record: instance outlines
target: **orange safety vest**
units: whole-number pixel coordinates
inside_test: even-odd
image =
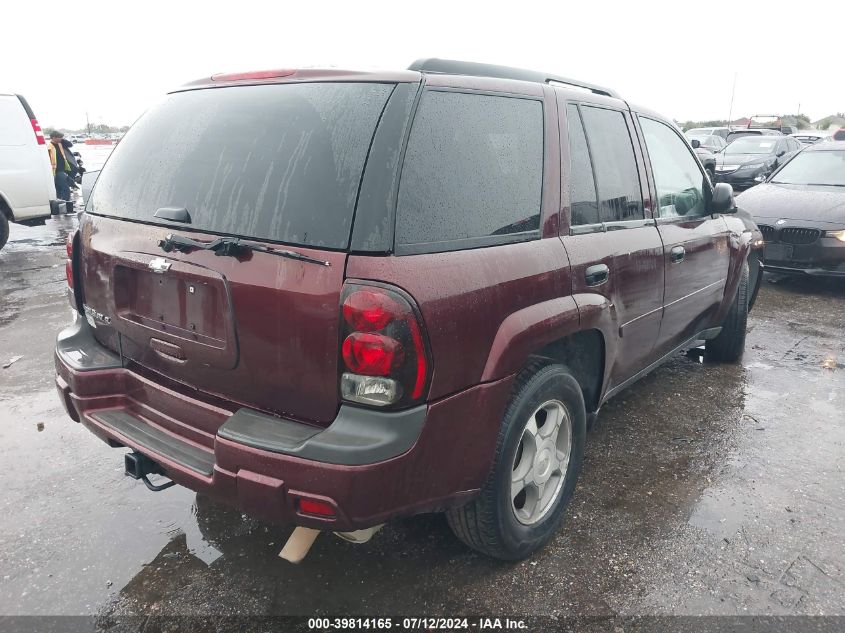
[[[48,152],[50,159],[52,169],[54,176],[56,172],[57,163],[56,150],[57,147],[51,140],[48,144]],[[59,151],[64,161],[65,171],[69,171],[70,166],[64,151],[64,146],[60,143],[58,146]]]

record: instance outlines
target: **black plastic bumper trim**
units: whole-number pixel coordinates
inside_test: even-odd
[[[92,419],[122,435],[134,444],[129,448],[138,448],[145,449],[156,455],[160,455],[196,472],[208,476],[212,475],[214,464],[214,454],[178,439],[151,425],[144,420],[131,414],[124,410],[106,410],[90,414]]]
[[[325,430],[243,408],[230,417],[218,430],[218,435],[222,438],[263,450],[290,455],[321,462],[342,465],[364,465],[386,460],[400,455],[410,449],[419,437],[427,414],[426,405],[399,412],[383,412],[342,405],[334,422]]]
[[[57,338],[56,351],[62,361],[76,371],[87,371],[120,368],[122,364],[119,355],[101,345],[94,337],[92,329],[84,317],[79,316],[75,322],[60,332]]]

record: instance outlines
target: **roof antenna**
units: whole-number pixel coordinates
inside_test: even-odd
[[[730,103],[729,110],[729,115],[727,123],[727,126],[729,130],[731,129],[732,115],[732,111],[734,100],[735,90],[737,78],[737,72],[735,72]]]

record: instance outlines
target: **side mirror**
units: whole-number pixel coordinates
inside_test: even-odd
[[[711,203],[711,212],[715,214],[718,213],[730,213],[734,212],[736,208],[733,196],[733,189],[731,185],[726,183],[717,183],[714,188]]]
[[[786,151],[784,150],[782,150],[776,154],[777,157],[781,157],[785,155]]]
[[[698,149],[701,145],[700,141],[698,139],[694,139],[691,141],[691,145],[693,149]]]

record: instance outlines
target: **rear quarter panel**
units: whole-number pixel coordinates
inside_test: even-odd
[[[510,316],[530,307],[550,301],[549,307],[557,307],[557,300],[569,295],[571,286],[566,255],[557,237],[514,244],[469,250],[397,257],[349,256],[347,278],[382,281],[402,288],[416,300],[421,312],[432,355],[433,374],[429,397],[433,400],[458,391],[482,381],[501,377],[484,374],[499,330]],[[518,321],[509,323],[515,334],[523,328]],[[534,346],[532,341],[522,341],[526,349]],[[506,353],[503,348],[495,353]]]

